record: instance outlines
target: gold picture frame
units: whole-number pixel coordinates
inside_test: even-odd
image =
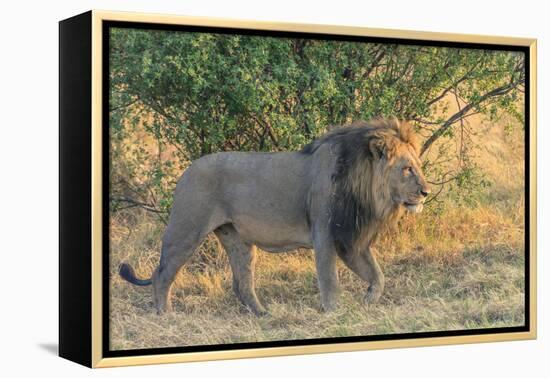
[[[344,26],[270,22],[153,14],[115,12],[94,10],[60,22],[60,268],[60,356],[90,367],[104,367],[290,355],[472,343],[536,339],[537,334],[536,279],[536,115],[536,39],[413,31]],[[526,84],[528,100],[527,116],[529,143],[525,157],[528,161],[528,219],[528,247],[526,261],[528,272],[526,283],[528,301],[526,329],[518,332],[486,333],[441,336],[364,341],[235,349],[111,356],[105,354],[105,318],[104,219],[104,170],[108,167],[103,146],[105,94],[103,66],[106,58],[103,46],[105,27],[109,22],[258,30],[269,32],[309,33],[340,36],[350,36],[468,44],[523,47],[528,57]],[[71,165],[72,157],[81,157],[90,165],[88,170]]]

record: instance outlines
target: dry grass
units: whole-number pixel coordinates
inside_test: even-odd
[[[149,276],[157,264],[161,229],[143,220],[131,234],[119,227],[113,227],[113,253],[111,264],[111,336],[113,349],[120,349],[275,340],[478,328],[521,325],[524,321],[523,230],[500,214],[489,211],[452,209],[446,212],[444,219],[434,216],[404,220],[404,231],[380,241],[377,249],[380,262],[387,278],[386,290],[379,305],[362,306],[366,286],[343,266],[338,266],[342,289],[341,304],[338,310],[331,314],[320,313],[318,292],[312,255],[309,250],[277,255],[260,252],[256,272],[257,293],[270,311],[270,316],[258,318],[245,311],[231,291],[231,274],[224,252],[220,250],[214,237],[209,238],[177,277],[172,298],[175,312],[160,317],[153,312],[150,288],[135,287],[121,280],[116,274],[118,261],[129,260],[141,275]]]
[[[362,300],[367,286],[340,263],[339,270],[342,291],[339,308],[330,314],[321,312],[312,253],[306,250],[285,254],[271,254],[259,251],[256,273],[257,294],[271,314],[258,318],[249,313],[238,301],[231,290],[231,273],[227,259],[214,236],[209,237],[179,274],[172,290],[173,313],[157,316],[153,310],[151,288],[136,287],[121,280],[116,272],[120,261],[129,261],[141,276],[150,276],[158,261],[163,228],[152,215],[137,211],[116,213],[111,220],[111,300],[110,317],[111,349],[125,349],[332,337],[511,326],[523,325],[524,321],[524,241],[521,148],[512,143],[505,143],[507,135],[490,135],[491,142],[482,156],[485,170],[496,183],[481,195],[477,206],[459,207],[448,201],[442,211],[436,213],[429,210],[418,216],[407,215],[400,223],[398,230],[385,235],[376,246],[378,258],[386,277],[387,286],[379,304],[364,306]]]

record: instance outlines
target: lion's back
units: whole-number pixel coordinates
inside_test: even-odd
[[[186,171],[178,183],[174,200],[173,211],[176,217],[189,217],[191,207],[196,210],[192,212],[195,217],[210,217],[214,214],[226,223],[232,223],[244,239],[266,248],[288,245],[291,240],[299,241],[297,246],[309,245],[309,231],[307,218],[308,192],[311,182],[311,171],[308,156],[302,156],[298,153],[252,153],[225,152],[205,156],[195,161]]]
[[[310,185],[312,173],[310,169],[309,157],[295,152],[260,153],[254,152],[221,152],[204,156],[194,161],[179,180],[176,190],[176,196],[187,195],[191,192],[203,197],[208,197],[211,201],[222,202],[226,207],[237,208],[245,208],[256,207],[265,208],[265,204],[272,204],[282,209],[288,206],[294,206],[303,200]]]

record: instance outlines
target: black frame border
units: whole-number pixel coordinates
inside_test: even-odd
[[[91,182],[92,177],[90,168],[92,151],[90,127],[91,119],[92,76],[91,72],[92,50],[92,12],[87,12],[59,22],[59,167],[59,296],[59,328],[58,332],[59,348],[59,356],[86,366],[92,366],[92,306],[91,302],[92,276],[90,265],[92,254],[91,242],[92,212]]]
[[[401,38],[374,37],[317,33],[277,31],[220,27],[181,25],[124,21],[103,21],[102,26],[102,146],[102,231],[103,237],[102,252],[103,256],[102,277],[102,358],[218,351],[328,344],[352,343],[374,341],[419,339],[455,336],[468,336],[523,332],[530,332],[530,306],[531,302],[530,257],[531,248],[530,241],[531,230],[530,225],[531,190],[530,183],[530,160],[531,142],[530,138],[531,122],[530,116],[531,102],[531,73],[530,69],[531,63],[530,47],[524,46],[462,42],[432,41]],[[110,350],[109,313],[109,292],[110,280],[109,263],[110,259],[109,232],[109,181],[110,165],[109,100],[110,87],[109,74],[109,28],[125,28],[169,31],[251,35],[256,36],[311,39],[410,45],[523,52],[525,59],[525,166],[525,206],[524,210],[525,230],[525,283],[524,326],[437,331],[429,332],[324,338],[210,345],[201,345],[174,347],[121,350]]]

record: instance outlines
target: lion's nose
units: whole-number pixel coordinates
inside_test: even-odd
[[[432,191],[428,188],[425,188],[420,190],[420,194],[425,197],[427,197],[431,192]]]

